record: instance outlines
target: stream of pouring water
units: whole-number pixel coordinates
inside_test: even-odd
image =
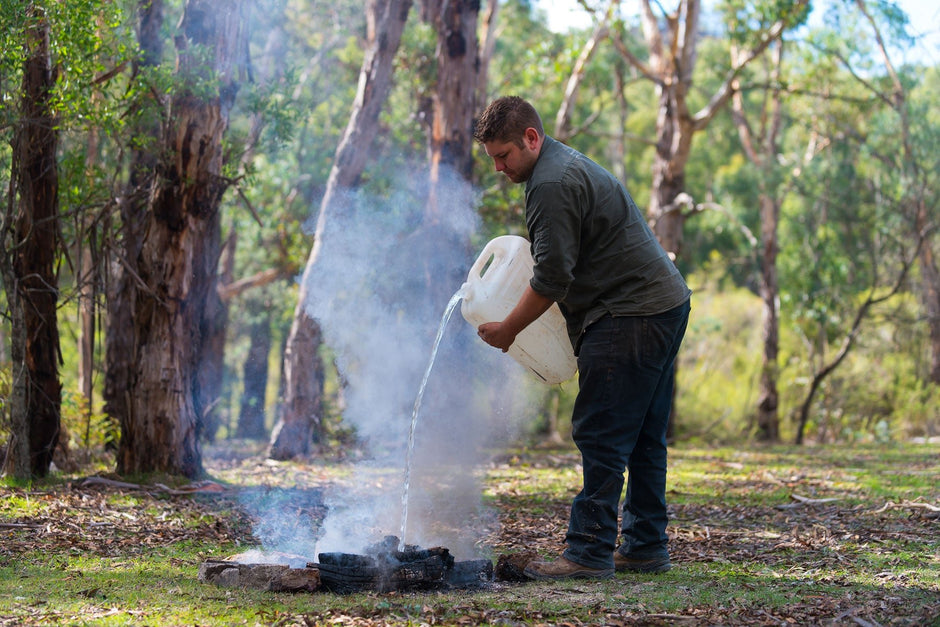
[[[445,328],[454,310],[464,295],[463,286],[451,298],[443,315],[432,349],[430,359],[422,380],[414,405],[407,446],[406,463],[402,499],[402,516],[398,550],[404,552],[407,523],[409,494],[412,462],[416,429],[419,413],[425,390],[438,350]]]

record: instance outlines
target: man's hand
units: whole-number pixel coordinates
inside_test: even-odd
[[[531,287],[527,286],[521,298],[509,315],[502,322],[489,322],[478,326],[478,336],[490,345],[507,352],[520,332],[545,312],[553,304],[552,300],[536,293]]]
[[[514,343],[516,336],[514,332],[501,322],[490,322],[482,324],[478,328],[478,334],[481,339],[491,346],[501,349],[503,352],[507,352],[510,346]]]

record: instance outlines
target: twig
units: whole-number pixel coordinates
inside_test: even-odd
[[[111,487],[130,489],[143,489],[142,485],[113,480],[98,476],[89,476],[79,481],[80,486],[99,485],[105,485]]]
[[[847,618],[851,620],[862,627],[882,627],[881,624],[875,621],[868,621],[852,614],[859,608],[855,608],[843,612],[836,617],[836,622],[843,618]]]
[[[806,497],[796,494],[791,494],[790,497],[791,499],[800,503],[813,505],[818,504],[822,504],[837,501],[841,499],[835,498],[812,498]]]
[[[921,509],[936,513],[940,513],[940,508],[929,503],[914,501],[904,501],[900,503],[896,503],[889,501],[879,509],[874,511],[874,513],[882,513],[890,509],[900,509],[904,508]]]
[[[824,504],[834,502],[840,500],[837,498],[821,498],[821,499],[805,497],[797,494],[791,494],[790,497],[796,503],[784,504],[775,506],[775,509],[780,510],[794,509],[806,505],[813,505]]]
[[[226,488],[222,485],[213,481],[199,481],[177,488],[171,488],[163,484],[159,483],[150,486],[124,482],[97,476],[92,476],[82,479],[78,484],[82,486],[98,485],[135,490],[150,491],[158,491],[167,493],[171,495],[185,495],[197,493],[217,493],[226,491]]]

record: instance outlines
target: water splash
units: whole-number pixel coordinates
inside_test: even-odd
[[[425,391],[445,328],[454,310],[464,295],[464,290],[462,286],[451,298],[442,317],[432,349],[430,358],[417,394],[413,410],[407,446],[405,472],[402,497],[402,515],[398,551],[404,551],[407,526],[409,497],[412,461],[414,453],[415,434],[421,405]]]

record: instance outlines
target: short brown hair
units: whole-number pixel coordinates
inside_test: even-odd
[[[540,136],[544,135],[543,126],[539,115],[533,106],[521,97],[515,96],[506,96],[494,100],[477,119],[474,129],[474,138],[481,144],[493,141],[512,142],[521,146],[526,128],[533,128],[537,130]]]

